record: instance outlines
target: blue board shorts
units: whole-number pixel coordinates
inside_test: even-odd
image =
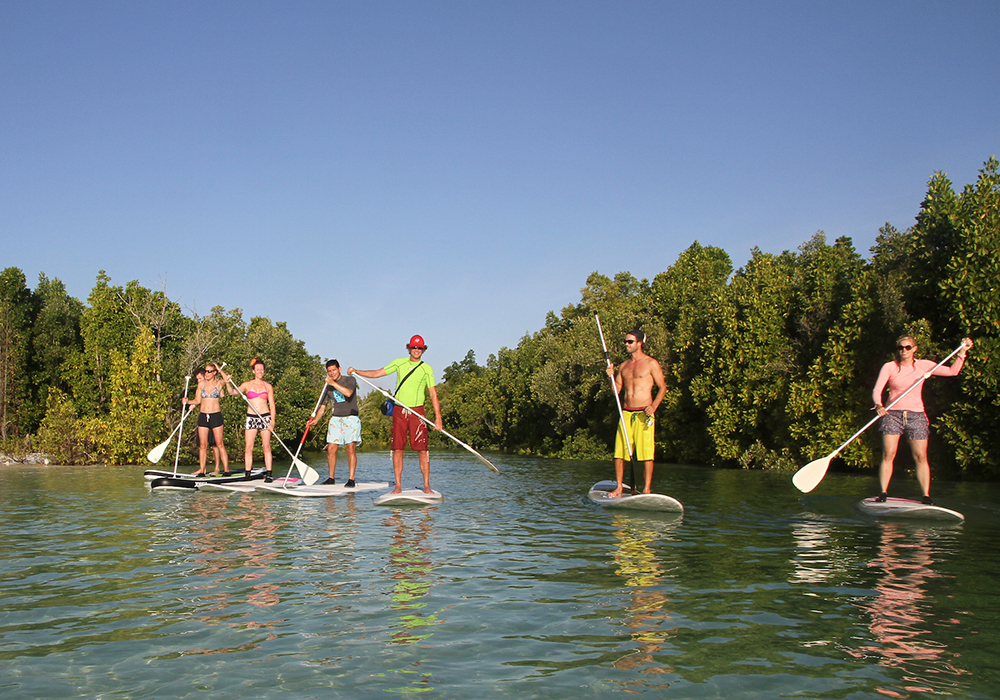
[[[880,423],[880,432],[885,435],[904,435],[910,440],[929,440],[929,423],[926,413],[922,412],[890,410],[882,419]]]
[[[361,444],[361,422],[359,416],[332,416],[329,423],[326,441],[329,444],[345,445],[352,443]]]

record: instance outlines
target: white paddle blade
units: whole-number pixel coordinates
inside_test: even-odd
[[[300,460],[296,458],[293,461],[303,481],[307,485],[314,485],[320,480],[320,476],[318,472]]]
[[[169,444],[172,442],[173,436],[172,434],[167,440],[153,448],[147,455],[148,460],[155,464],[160,460]]]
[[[792,479],[792,484],[802,492],[807,493],[813,490],[824,478],[829,466],[831,460],[831,456],[827,456],[823,458],[815,460],[806,465],[796,472]]]

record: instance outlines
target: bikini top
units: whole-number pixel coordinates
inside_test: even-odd
[[[215,399],[220,398],[220,394],[219,390],[217,386],[215,386],[210,394],[205,392],[205,388],[202,388],[201,393],[201,398],[211,398]]]
[[[247,397],[250,399],[263,398],[267,399],[268,395],[267,389],[259,393],[252,390],[247,390]]]

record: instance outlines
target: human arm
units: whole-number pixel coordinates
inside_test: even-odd
[[[882,404],[882,394],[889,379],[890,373],[895,363],[889,362],[883,365],[880,371],[872,393],[872,398],[875,409],[880,416],[884,416],[888,413]]]
[[[272,432],[276,422],[276,408],[274,390],[273,386],[269,383],[265,383],[267,388],[268,398],[268,406],[271,417],[271,426]]]
[[[968,351],[973,345],[973,341],[969,338],[963,338],[963,350],[959,352],[952,364],[948,366],[940,366],[935,368],[932,372],[933,376],[955,376],[959,374],[964,365],[965,358]]]
[[[651,404],[646,407],[644,411],[647,416],[652,416],[662,402],[666,392],[666,387],[664,374],[661,366],[658,361],[653,360],[651,371],[653,382],[657,389],[657,393]]]
[[[426,387],[435,413],[435,422],[434,420],[435,429],[439,431],[443,429],[443,419],[441,413],[439,401],[435,387],[433,385]]]
[[[320,404],[318,409],[315,415],[310,417],[307,421],[307,427],[311,427],[319,423],[320,420],[326,409],[326,402]]]
[[[379,378],[388,375],[384,367],[376,370],[359,370],[349,366],[348,370],[348,374],[356,374],[363,377],[370,378]]]

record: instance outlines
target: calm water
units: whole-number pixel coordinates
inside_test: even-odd
[[[852,502],[874,490],[874,479],[832,475],[809,497],[796,492],[786,474],[660,466],[653,484],[686,504],[684,517],[626,515],[602,510],[585,500],[586,486],[608,476],[608,464],[495,457],[500,477],[463,454],[432,454],[432,484],[447,496],[441,507],[395,510],[373,506],[371,494],[312,500],[277,496],[149,491],[138,467],[0,467],[0,553],[0,697],[9,700],[48,698],[373,698],[396,692],[424,692],[434,697],[605,698],[629,692],[669,698],[1000,698],[1000,555],[1000,488],[994,485],[935,483],[936,499],[967,514],[962,526],[908,525],[870,520],[853,511]],[[361,454],[359,478],[392,481],[388,455]],[[408,455],[405,486],[420,483],[415,461]],[[916,493],[911,479],[896,486],[897,496]],[[309,458],[325,474],[318,454]]]

